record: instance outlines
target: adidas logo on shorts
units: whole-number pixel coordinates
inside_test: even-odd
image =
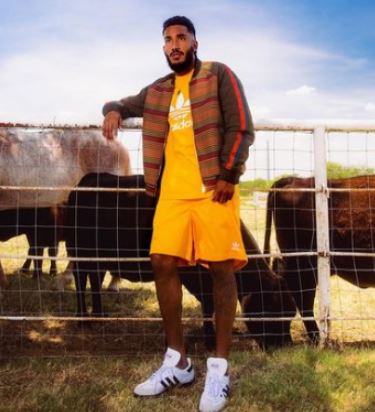
[[[235,251],[239,251],[240,250],[240,246],[239,242],[235,241],[232,244],[231,250]]]

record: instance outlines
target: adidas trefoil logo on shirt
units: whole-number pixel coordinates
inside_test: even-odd
[[[183,93],[179,92],[175,104],[175,106],[171,105],[169,114],[170,118],[170,126],[172,131],[180,130],[192,127],[192,123],[190,115],[190,99],[185,100]]]

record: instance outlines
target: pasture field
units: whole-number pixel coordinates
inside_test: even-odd
[[[93,352],[78,357],[24,358],[7,359],[0,362],[0,411],[18,412],[85,411],[90,412],[151,411],[155,412],[174,411],[196,411],[204,380],[204,351],[192,358],[198,372],[196,384],[184,389],[178,389],[154,399],[141,399],[133,397],[132,388],[160,365],[160,356],[145,353],[118,357],[114,353],[98,356]],[[276,412],[370,412],[375,410],[374,374],[375,370],[375,349],[348,347],[343,351],[336,349],[321,350],[301,345],[269,353],[264,353],[258,350],[236,349],[231,354],[232,395],[225,411]],[[150,352],[153,341],[149,338]]]
[[[104,303],[113,316],[145,317],[151,320],[78,322],[54,320],[28,321],[0,320],[0,411],[167,411],[195,411],[203,384],[206,353],[200,327],[200,309],[195,299],[185,291],[184,295],[184,316],[198,319],[186,323],[187,344],[197,369],[197,383],[191,387],[175,391],[155,399],[142,400],[132,397],[132,388],[159,365],[164,343],[161,323],[151,319],[159,316],[154,287],[150,284],[131,283],[122,280],[121,294],[104,292]],[[354,317],[373,317],[375,313],[375,290],[361,290],[334,276],[331,281],[332,295],[332,316],[346,318],[346,320],[332,322],[332,341],[327,349],[308,347],[300,318],[292,322],[292,335],[296,344],[292,347],[264,353],[245,335],[246,331],[242,323],[236,322],[231,364],[233,392],[227,411],[375,411],[375,321],[349,320]],[[2,263],[11,285],[0,295],[0,315],[31,316],[46,315],[73,316],[75,308],[74,285],[69,285],[63,293],[54,289],[54,280],[44,274],[38,282],[18,272],[23,260],[2,259]],[[265,221],[261,202],[243,200],[242,217],[262,248]],[[26,239],[22,236],[1,244],[1,254],[25,255],[27,248]],[[63,270],[66,262],[58,262],[59,271]],[[48,273],[48,265],[46,261],[42,270]]]

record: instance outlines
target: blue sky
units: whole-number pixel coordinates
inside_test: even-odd
[[[101,123],[101,105],[106,101],[136,93],[142,87],[168,71],[162,51],[161,23],[174,14],[184,14],[190,17],[196,25],[200,59],[224,61],[237,73],[243,83],[255,121],[270,120],[373,120],[375,116],[375,2],[371,0],[216,0],[178,2],[174,1],[82,0],[15,0],[11,1],[0,0],[0,121],[75,123]]]

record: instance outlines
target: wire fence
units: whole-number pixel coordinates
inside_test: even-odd
[[[38,345],[49,350],[54,341],[70,349],[68,337],[78,338],[82,350],[90,344],[89,340],[101,336],[105,342],[116,340],[131,342],[130,349],[139,350],[139,336],[146,347],[150,337],[163,344],[163,333],[152,282],[152,275],[146,250],[128,249],[120,242],[127,232],[139,237],[144,227],[136,227],[144,212],[136,212],[129,227],[118,220],[138,206],[145,189],[123,187],[119,179],[109,187],[100,187],[98,178],[88,186],[79,181],[89,172],[110,172],[118,175],[143,173],[140,129],[142,120],[136,119],[128,122],[117,138],[127,149],[127,155],[101,138],[98,127],[0,124],[0,162],[3,170],[14,169],[0,177],[1,260],[0,335],[2,342],[1,355],[9,353],[9,342],[19,342],[22,348]],[[373,227],[375,172],[375,126],[371,124],[317,126],[313,124],[265,124],[256,124],[257,138],[251,150],[241,185],[241,218],[251,235],[247,248],[250,263],[237,276],[239,302],[236,324],[240,345],[251,345],[254,339],[263,346],[301,340],[371,341],[375,339],[375,259],[375,231]],[[182,273],[182,282],[185,286],[183,320],[190,338],[207,343],[211,332],[207,329],[199,330],[202,322],[207,323],[212,319],[212,311],[207,310],[212,294],[208,275],[202,267]],[[119,293],[107,292],[105,288],[93,292],[102,296],[107,315],[77,316],[77,299],[75,287],[70,285],[71,274],[63,272],[69,260],[98,275],[110,271],[103,283],[110,288],[119,275],[123,278]],[[89,238],[88,249],[67,255],[62,232],[66,226],[75,228],[74,236]],[[73,223],[60,220],[59,207],[71,214],[71,192],[90,197],[94,204],[84,206],[83,213],[73,212]],[[72,326],[78,319],[85,324],[96,321],[98,326],[83,335]],[[268,250],[263,250],[267,231],[267,211],[273,217]],[[34,261],[34,276],[30,276],[24,263],[24,272],[19,270],[19,261]],[[47,259],[57,264],[57,276],[46,276]],[[327,179],[327,165],[340,170],[334,170],[341,179]],[[43,247],[56,247],[60,243],[59,252],[48,256]],[[100,220],[103,215],[115,217],[109,228]],[[106,248],[106,231],[117,240]],[[137,201],[133,204],[119,205],[128,195]],[[82,219],[92,215],[91,232]],[[104,150],[110,157],[111,167],[104,163]],[[280,283],[275,273],[286,279],[286,286]],[[105,197],[113,199],[111,204],[105,204]],[[67,180],[66,174],[75,176],[73,180]],[[203,304],[203,312],[197,300]]]

